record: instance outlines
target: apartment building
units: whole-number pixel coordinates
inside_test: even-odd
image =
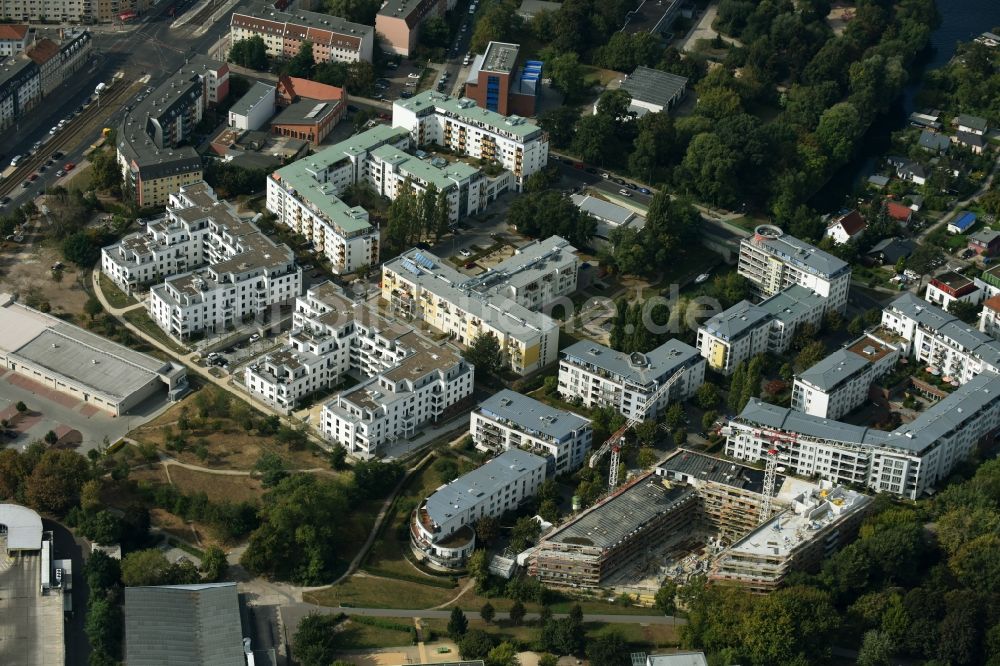
[[[800,285],[828,299],[828,308],[840,312],[846,307],[851,271],[847,263],[820,249],[785,233],[780,228],[770,225],[760,225],[755,230],[754,235],[741,241],[738,268],[738,273],[751,281],[758,296],[762,298],[770,297],[792,285]]]
[[[279,350],[265,355],[260,361],[247,366],[244,375],[246,389],[255,398],[287,413],[291,411],[302,398],[314,393],[335,388],[350,369],[364,377],[371,377],[395,366],[413,351],[407,342],[414,334],[411,328],[379,315],[363,304],[352,300],[340,289],[328,281],[310,288],[305,295],[297,298],[287,344]]]
[[[974,377],[910,422],[890,432],[855,426],[772,405],[753,399],[722,431],[727,436],[726,455],[741,460],[755,462],[764,458],[769,450],[776,448],[780,451],[781,464],[799,476],[816,476],[839,483],[859,484],[874,490],[916,499],[929,492],[948,477],[956,465],[967,458],[979,443],[995,436],[1000,425],[1000,376],[990,371]]]
[[[513,511],[536,494],[545,478],[546,462],[544,458],[516,448],[511,448],[474,470],[439,488],[424,500],[411,516],[410,526],[411,544],[418,557],[439,568],[456,569],[463,567],[475,546],[474,522],[484,517],[498,517],[507,511]]]
[[[78,71],[89,61],[92,49],[91,32],[83,30],[65,30],[63,42],[59,43],[47,38],[37,40],[26,49],[25,53],[39,68],[41,79],[42,95],[49,95],[60,85]]]
[[[326,438],[343,446],[351,454],[366,459],[381,455],[388,444],[400,439],[413,437],[421,427],[435,423],[455,404],[472,395],[475,368],[452,350],[411,332],[401,342],[410,352],[394,366],[339,394],[323,406],[321,417],[321,429]]]
[[[126,193],[142,207],[166,205],[170,195],[183,187],[202,180],[203,170],[200,155],[190,146],[182,145],[191,135],[196,125],[201,121],[206,107],[216,105],[229,94],[229,70],[227,64],[201,56],[194,56],[173,75],[123,116],[117,135],[117,156],[123,172]]]
[[[185,339],[205,331],[221,331],[267,311],[269,307],[289,301],[300,294],[302,278],[290,249],[265,237],[253,223],[239,217],[231,205],[218,199],[205,182],[182,187],[170,200],[167,215],[163,220],[147,225],[147,231],[128,236],[121,241],[102,250],[102,272],[127,291],[166,279],[149,290],[148,307],[151,318],[167,333],[176,339]]]
[[[36,63],[23,54],[0,59],[0,131],[15,125],[23,115],[36,106],[42,97],[41,72]]]
[[[948,311],[952,302],[959,301],[978,305],[983,298],[984,292],[975,284],[974,280],[954,271],[948,271],[939,275],[932,277],[926,289],[925,300],[930,303]]]
[[[795,376],[791,403],[792,409],[822,418],[837,419],[867,402],[872,384],[892,370],[899,358],[900,352],[898,346],[892,344],[891,340],[901,341],[893,335],[882,335],[889,340],[881,340],[876,331],[863,336],[831,354],[818,363]]]
[[[391,52],[408,58],[416,47],[421,25],[426,20],[433,17],[443,17],[446,10],[452,9],[456,4],[455,0],[387,0],[376,15],[375,30],[383,39]]]
[[[766,593],[777,589],[786,576],[795,571],[817,572],[824,557],[852,542],[856,537],[861,525],[873,506],[873,498],[842,487],[834,487],[827,483],[803,492],[792,501],[790,506],[754,529],[715,558],[710,569],[709,580],[724,584],[737,584],[755,593]]]
[[[963,384],[983,371],[1000,372],[1000,342],[946,312],[906,292],[883,310],[881,326],[902,338],[901,353],[927,365],[954,383]]]
[[[515,255],[477,276],[471,277],[451,268],[430,252],[413,249],[382,265],[382,295],[394,314],[408,320],[421,320],[464,345],[470,345],[479,334],[494,334],[512,370],[519,374],[527,374],[555,362],[557,356],[559,327],[555,321],[538,310],[576,290],[579,263],[573,246],[557,235],[543,241],[537,241],[519,249]]]
[[[570,401],[577,400],[587,408],[612,406],[628,418],[655,418],[672,402],[682,401],[692,396],[704,382],[706,362],[695,348],[673,338],[646,354],[637,353],[626,354],[597,343],[584,340],[562,349],[558,375],[558,391],[563,398]],[[669,390],[652,405],[648,402],[653,393],[664,383],[674,379],[676,374],[676,379]]]
[[[547,476],[554,476],[574,471],[582,466],[592,445],[592,429],[589,420],[571,412],[554,408],[529,397],[504,388],[479,405],[470,415],[470,432],[477,447],[483,450],[498,451],[519,448],[543,457],[547,460]]]
[[[297,9],[288,11],[280,11],[269,5],[261,5],[233,13],[230,22],[230,43],[258,36],[262,38],[269,56],[279,58],[290,59],[296,56],[305,42],[310,42],[314,60],[317,64],[331,62],[372,62],[375,34],[374,27],[351,22],[339,17]]]
[[[984,333],[994,338],[1000,337],[1000,295],[985,299],[979,320],[979,330]]]
[[[34,36],[28,24],[6,24],[0,26],[0,57],[5,57],[19,54],[25,51],[33,40]]]
[[[829,305],[829,300],[799,285],[793,285],[755,305],[745,300],[714,316],[699,326],[696,345],[711,368],[725,375],[731,374],[740,363],[747,362],[756,355],[767,352],[782,354],[788,350],[797,330],[806,323],[818,328]]]
[[[429,90],[411,97],[394,101],[392,124],[409,132],[415,145],[435,144],[443,146],[460,155],[495,161],[514,175],[517,190],[522,190],[527,178],[547,165],[549,147],[548,136],[540,127],[517,115],[505,116],[477,105],[474,100],[466,98],[457,99]]]

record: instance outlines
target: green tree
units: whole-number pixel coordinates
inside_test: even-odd
[[[240,66],[260,71],[268,69],[268,60],[266,50],[266,46],[262,37],[257,34],[249,38],[238,40],[231,46],[228,57],[229,61]]]
[[[100,249],[88,233],[84,231],[78,231],[64,238],[62,245],[62,253],[65,259],[81,267],[86,268],[91,266],[96,262],[100,255]]]
[[[572,142],[572,150],[580,156],[587,163],[602,165],[615,163],[620,156],[621,150],[616,134],[615,120],[607,115],[599,114],[595,115],[584,116],[577,121],[575,135]]]
[[[491,332],[484,332],[477,335],[463,354],[466,361],[473,365],[480,376],[495,378],[499,379],[508,364],[506,353],[502,349],[496,335]]]
[[[485,666],[519,666],[519,661],[517,657],[517,649],[513,642],[505,641],[490,650],[485,659]]]
[[[889,666],[894,652],[894,647],[886,634],[877,630],[870,630],[864,634],[858,654],[857,661],[858,666]]]
[[[121,520],[113,514],[106,510],[102,510],[87,516],[80,524],[80,531],[84,536],[100,545],[107,546],[117,544],[121,539],[124,527]]]
[[[538,125],[548,133],[552,145],[556,148],[565,148],[569,146],[573,139],[576,122],[580,119],[580,111],[572,107],[563,105],[541,113],[538,117]]]
[[[324,0],[323,7],[325,13],[338,17],[342,17],[352,22],[370,26],[375,24],[375,17],[382,3],[377,0]]]
[[[466,632],[457,639],[455,639],[459,648],[460,656],[465,660],[486,659],[495,644],[493,637],[488,633],[480,629],[471,629]]]
[[[696,402],[701,409],[707,410],[714,409],[719,403],[720,398],[718,388],[712,382],[705,382],[696,390]]]
[[[515,600],[509,610],[509,617],[512,623],[516,626],[520,625],[525,617],[526,611],[524,604],[519,600]]]
[[[480,608],[480,615],[481,619],[489,625],[495,617],[495,610],[493,606],[488,601]]]
[[[587,641],[586,653],[591,666],[627,666],[629,661],[625,643],[620,634],[616,632],[610,632],[598,636]]]
[[[547,61],[547,67],[554,87],[564,94],[566,104],[580,98],[585,92],[583,70],[578,54],[574,52],[564,52]]]
[[[90,599],[87,610],[87,616],[84,629],[93,651],[106,655],[114,660],[120,657],[122,628],[123,622],[121,606],[106,598],[97,598]]]
[[[658,457],[654,449],[647,447],[641,447],[637,456],[637,465],[641,468],[648,469],[654,466],[658,462]]]
[[[499,533],[499,523],[494,516],[484,515],[477,520],[475,524],[475,530],[478,543],[484,546],[488,546],[495,540]]]
[[[448,233],[450,226],[451,207],[448,198],[448,193],[445,191],[438,191],[433,212],[433,220],[431,225],[436,241],[440,240],[441,237]]]
[[[99,595],[106,595],[109,590],[121,584],[121,570],[119,560],[112,558],[102,551],[97,550],[90,554],[84,564],[83,574],[91,593],[95,598]]]
[[[97,297],[89,296],[84,305],[84,313],[87,314],[90,320],[94,320],[97,316],[103,312],[103,307]]]
[[[58,449],[48,449],[42,454],[25,481],[25,498],[32,507],[42,511],[61,515],[78,502],[82,485],[90,476],[89,464],[85,458],[73,451]]]
[[[292,649],[295,660],[303,666],[327,666],[333,662],[337,646],[335,629],[340,620],[338,616],[321,614],[312,612],[301,620],[293,639]]]
[[[676,599],[677,593],[677,585],[673,582],[668,580],[661,585],[654,597],[654,607],[665,615],[671,616],[675,614],[677,609]]]
[[[254,465],[254,472],[259,475],[263,486],[266,488],[270,488],[276,485],[288,475],[284,460],[278,454],[271,452],[263,452]]]
[[[517,519],[511,532],[510,543],[510,547],[513,551],[520,552],[524,550],[537,539],[540,533],[541,527],[537,520],[530,516],[523,516]]]
[[[420,25],[419,36],[419,42],[430,48],[447,48],[450,38],[450,32],[448,24],[443,17],[434,16],[426,20]]]
[[[718,417],[718,412],[714,410],[709,410],[703,413],[701,424],[703,430],[707,432],[712,429]]]
[[[795,366],[796,370],[801,371],[808,369],[826,357],[826,349],[824,344],[820,340],[815,340],[804,347],[795,358]]]
[[[285,70],[287,74],[294,77],[312,79],[315,69],[315,61],[312,43],[306,39],[301,45],[297,54],[291,58],[285,66]]]
[[[447,633],[452,640],[458,641],[461,637],[465,635],[468,630],[468,621],[461,609],[456,606],[452,609],[447,627]]]
[[[222,581],[228,569],[228,563],[225,552],[217,546],[211,545],[205,550],[203,555],[200,570],[205,581],[212,582]]]
[[[470,42],[470,50],[477,53],[484,53],[490,41],[512,41],[521,25],[521,20],[516,12],[517,6],[509,1],[486,5],[477,18]]]
[[[861,136],[864,128],[857,108],[849,102],[842,102],[831,107],[822,114],[816,130],[816,137],[827,153],[837,163],[844,163],[853,153],[857,139]]]
[[[121,574],[123,583],[129,587],[171,584],[171,565],[162,552],[156,549],[147,549],[126,554],[123,558],[121,564]]]
[[[686,421],[686,415],[682,404],[674,402],[670,405],[666,411],[664,419],[667,425],[672,429],[682,426]]]

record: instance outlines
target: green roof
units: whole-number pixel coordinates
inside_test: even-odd
[[[371,154],[386,162],[398,166],[404,175],[408,175],[428,184],[433,183],[440,190],[446,189],[478,173],[479,170],[463,162],[450,162],[446,167],[436,167],[428,161],[419,159],[389,145],[384,145],[370,152]]]
[[[477,106],[474,101],[466,98],[455,99],[430,89],[405,100],[398,100],[393,104],[417,114],[427,108],[435,108],[445,113],[451,114],[471,123],[484,125],[501,133],[506,133],[522,140],[530,138],[536,134],[541,134],[541,129],[520,116],[506,116]]]

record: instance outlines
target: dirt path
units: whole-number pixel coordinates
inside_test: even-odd
[[[454,603],[475,586],[475,579],[470,579],[457,595],[448,601],[432,608],[427,610],[440,610],[445,608]]]

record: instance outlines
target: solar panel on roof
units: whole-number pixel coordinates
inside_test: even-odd
[[[414,263],[408,259],[404,259],[401,263],[404,269],[414,275],[419,276],[423,274],[418,267]]]
[[[416,263],[425,268],[429,269],[433,269],[436,265],[432,261],[423,255],[419,251],[413,255],[413,259]]]
[[[315,105],[306,116],[306,118],[312,118],[316,117],[319,113],[327,104],[326,102],[322,102]]]

